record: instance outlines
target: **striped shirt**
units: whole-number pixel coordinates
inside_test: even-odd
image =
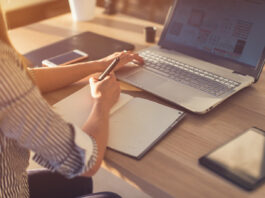
[[[26,169],[29,162],[29,150],[33,151],[35,155],[33,159],[38,163],[52,171],[58,172],[69,178],[77,176],[90,169],[95,163],[97,159],[97,146],[95,140],[75,126],[65,122],[60,116],[55,113],[41,95],[38,89],[32,82],[22,67],[16,52],[5,44],[0,41],[0,198],[28,198],[29,194]]]

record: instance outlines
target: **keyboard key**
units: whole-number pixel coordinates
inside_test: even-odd
[[[149,70],[156,73],[160,74],[169,78],[176,81],[203,91],[207,93],[215,96],[219,96],[236,87],[240,85],[240,83],[214,74],[207,71],[201,70],[190,65],[182,63],[173,59],[161,56],[154,53],[155,52],[147,51],[139,54],[145,59],[145,63],[144,67]]]

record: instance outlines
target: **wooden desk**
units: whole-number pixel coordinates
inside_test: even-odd
[[[265,185],[255,191],[250,193],[244,191],[202,167],[198,163],[198,159],[203,155],[234,137],[250,127],[255,126],[265,129],[265,73],[263,73],[260,78],[259,82],[251,87],[244,90],[227,100],[212,111],[205,115],[196,115],[189,112],[185,119],[147,154],[143,159],[139,161],[125,156],[110,150],[107,151],[104,166],[127,181],[133,183],[140,189],[154,197],[163,198],[169,197],[192,198],[213,198],[236,197],[240,198],[251,197],[263,198],[265,194]],[[98,8],[96,18],[89,22],[74,23],[71,19],[70,14],[64,15],[10,31],[10,35],[14,44],[21,53],[25,53],[29,51],[84,31],[91,31],[135,44],[137,50],[149,46],[144,42],[143,27],[147,25],[156,25],[161,33],[161,26],[145,21],[120,15],[110,16],[106,16],[102,14],[102,10]],[[46,99],[52,104],[78,89],[88,81],[84,80],[69,87],[45,95]],[[130,86],[122,84],[122,88],[128,90],[138,90]]]

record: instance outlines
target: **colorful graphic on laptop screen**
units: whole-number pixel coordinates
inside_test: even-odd
[[[183,45],[223,57],[252,66],[256,66],[257,65],[265,46],[265,37],[260,35],[265,35],[265,1],[263,0],[211,0],[179,0],[177,9],[175,12],[166,35],[165,40],[178,44]],[[256,40],[257,37],[262,39]]]

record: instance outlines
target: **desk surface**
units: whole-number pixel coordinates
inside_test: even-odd
[[[255,126],[265,129],[265,73],[263,72],[258,83],[238,93],[205,115],[196,115],[188,112],[186,118],[148,153],[143,159],[139,161],[120,154],[114,151],[108,150],[103,165],[117,175],[154,197],[164,198],[171,197],[195,198],[215,197],[213,198],[234,197],[242,198],[249,197],[258,197],[263,198],[265,193],[265,185],[250,193],[244,191],[202,167],[198,163],[198,159],[202,156],[218,146],[226,142],[250,127]],[[143,33],[144,26],[149,25],[156,25],[161,34],[162,26],[157,24],[121,15],[107,16],[102,14],[102,10],[98,8],[95,19],[89,22],[73,22],[70,14],[64,15],[10,31],[10,35],[14,44],[21,53],[25,53],[38,48],[84,31],[89,31],[129,42],[134,44],[138,50],[148,46],[150,44],[145,43]],[[51,105],[82,87],[87,82],[87,78],[66,88],[46,94],[45,97]],[[130,90],[141,91],[133,87],[122,83],[121,85],[123,90]]]

